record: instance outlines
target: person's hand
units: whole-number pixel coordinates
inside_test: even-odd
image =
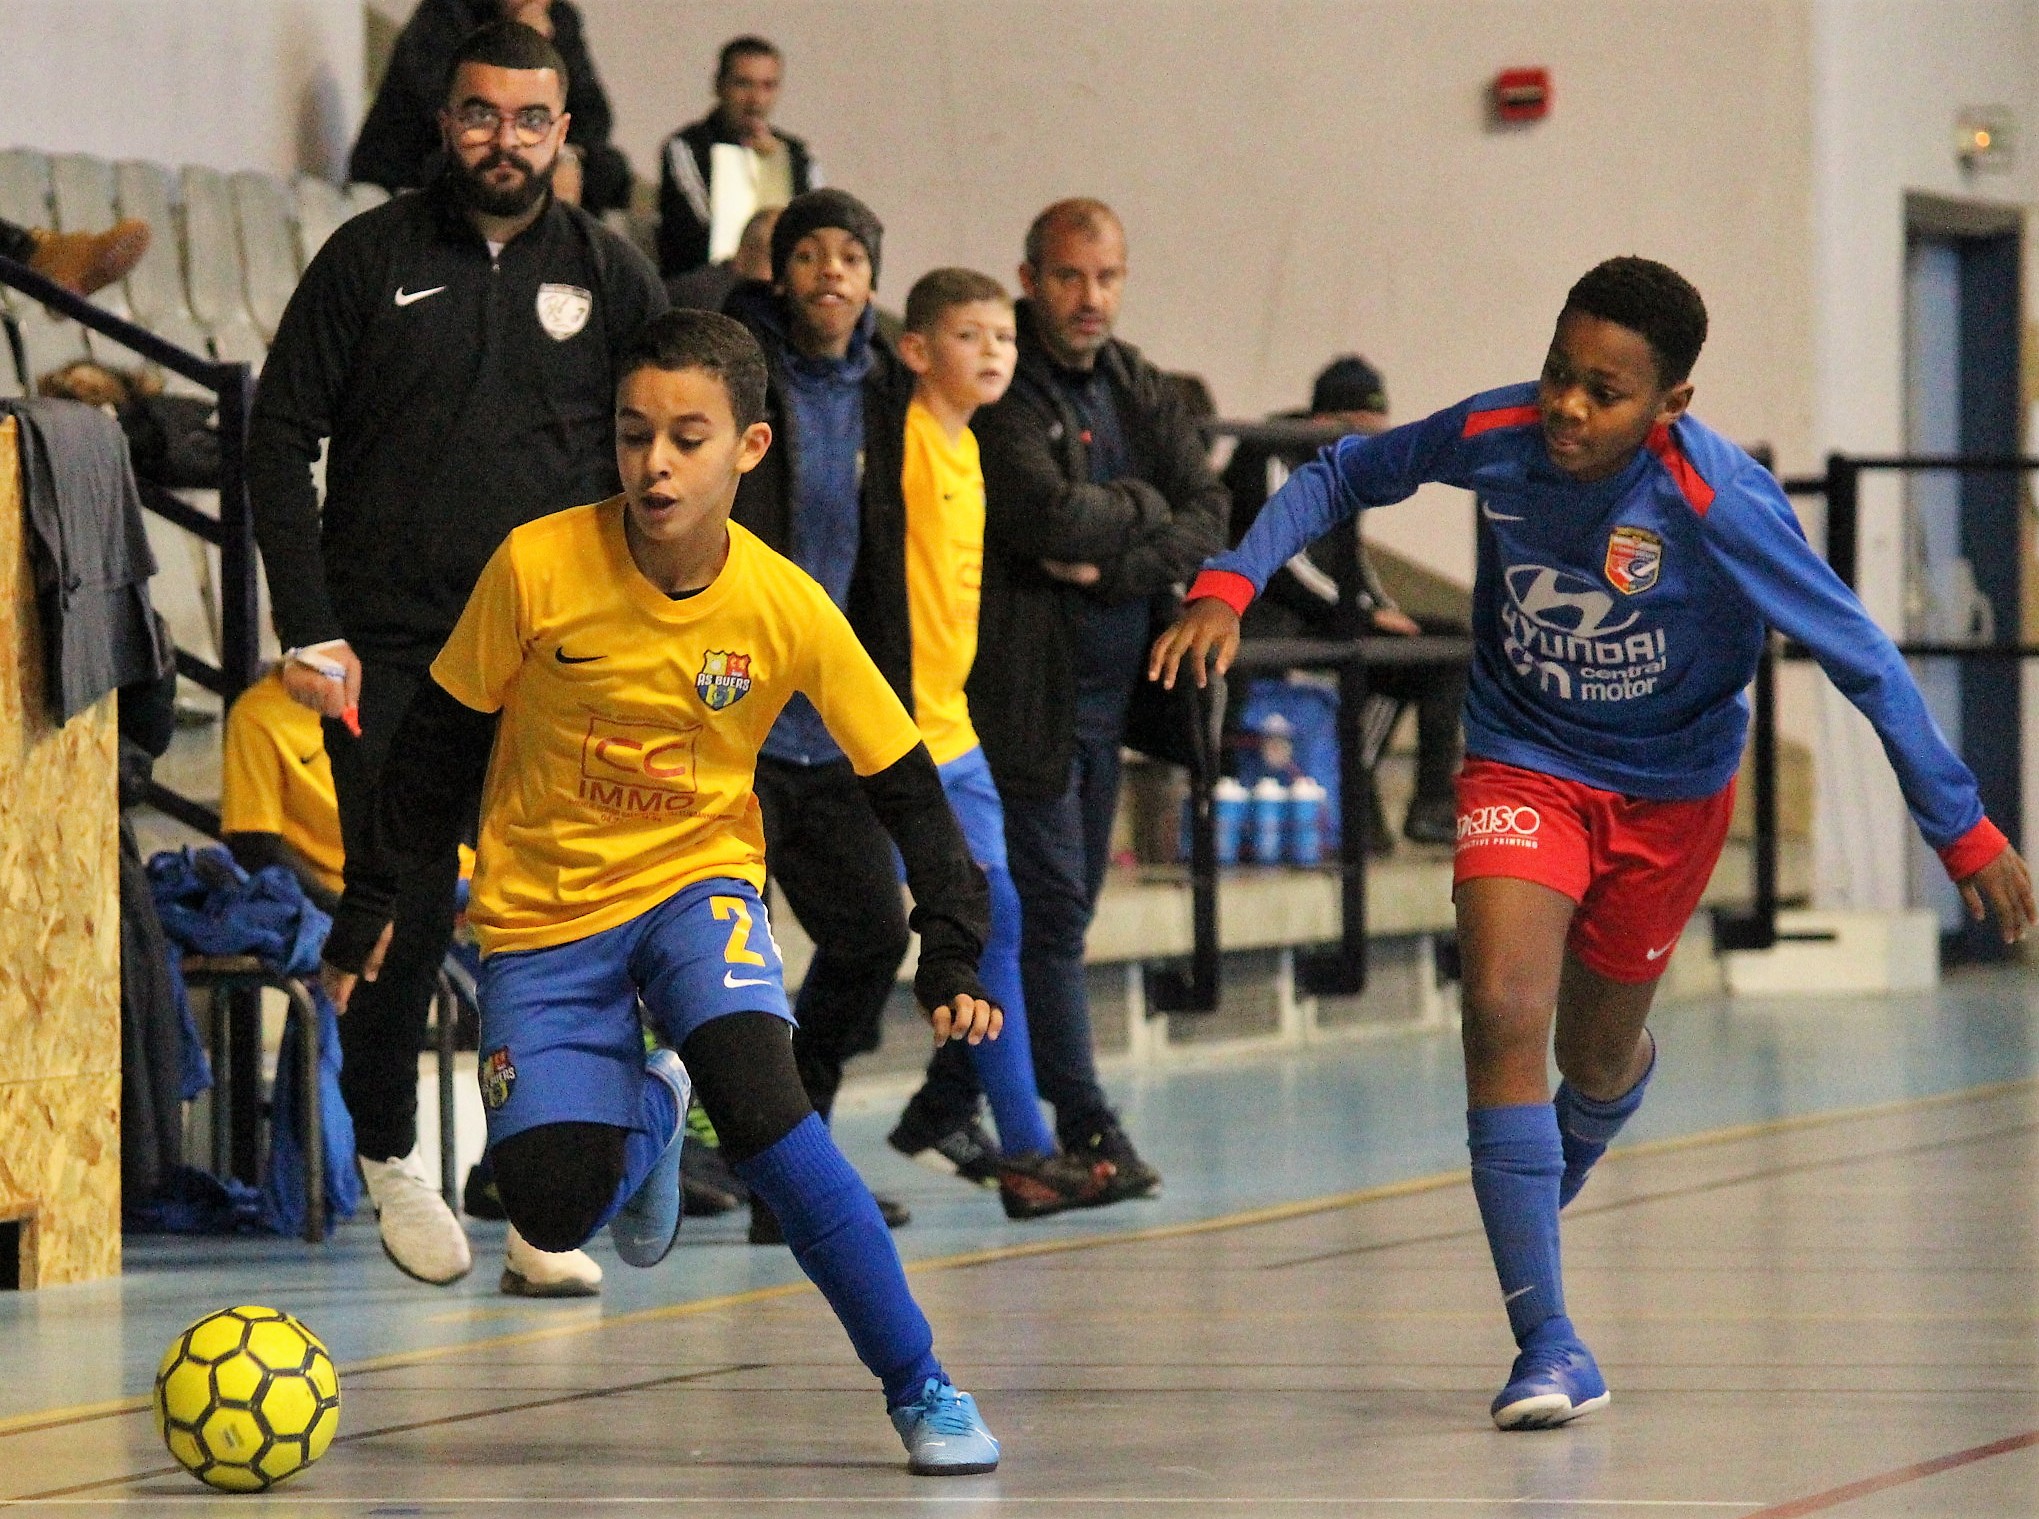
[[[1209,657],[1214,674],[1224,676],[1237,653],[1240,639],[1240,619],[1227,603],[1211,596],[1190,601],[1176,623],[1156,640],[1150,655],[1148,676],[1172,691],[1180,662],[1188,655],[1198,688],[1207,685],[1206,661]]]
[[[1373,630],[1378,633],[1396,636],[1418,636],[1423,631],[1413,618],[1398,608],[1390,607],[1380,607],[1371,612],[1370,617]]]
[[[1101,577],[1101,571],[1097,565],[1089,563],[1075,563],[1043,559],[1041,563],[1043,570],[1053,578],[1078,587],[1088,587],[1097,584]]]
[[[328,963],[321,963],[319,977],[322,986],[338,1013],[345,1014],[355,986],[360,981],[372,982],[377,980],[393,934],[393,922],[384,926],[359,975],[344,971]]]
[[[363,668],[349,645],[342,641],[321,647],[285,661],[281,668],[281,681],[286,692],[295,702],[329,718],[340,720],[348,710],[358,708]]]
[[[1983,922],[1986,915],[1994,917],[2006,944],[2019,941],[2039,917],[2029,870],[2015,848],[2007,846],[1995,858],[1959,883],[1959,890],[1973,920]]]
[[[934,1041],[938,1046],[954,1039],[962,1039],[973,1046],[987,1038],[996,1039],[1003,1028],[1003,1012],[997,1005],[987,1000],[966,994],[959,994],[951,1001],[936,1007],[930,1015],[933,1027]]]

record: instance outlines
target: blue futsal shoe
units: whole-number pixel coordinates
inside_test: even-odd
[[[1590,1351],[1576,1337],[1568,1335],[1542,1343],[1534,1343],[1515,1358],[1510,1380],[1490,1406],[1495,1425],[1504,1430],[1554,1428],[1608,1405],[1612,1397]]]
[[[999,1464],[1000,1446],[983,1421],[972,1397],[942,1378],[929,1377],[915,1400],[890,1411],[890,1417],[908,1452],[910,1472],[920,1475],[969,1475],[994,1471]]]
[[[646,1058],[646,1074],[664,1082],[673,1093],[679,1118],[671,1138],[639,1188],[610,1221],[610,1236],[622,1260],[633,1267],[648,1268],[662,1261],[675,1243],[682,1219],[681,1159],[685,1133],[685,1117],[692,1095],[692,1082],[676,1053],[661,1047]]]

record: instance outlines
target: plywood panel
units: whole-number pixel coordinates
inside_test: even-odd
[[[42,650],[24,536],[16,423],[0,421],[0,1200],[11,1212],[33,1205],[37,1223],[24,1233],[23,1286],[82,1280],[115,1272],[119,1266],[119,974],[115,711],[111,695],[58,729],[44,708]]]

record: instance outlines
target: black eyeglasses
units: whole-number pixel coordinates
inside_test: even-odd
[[[548,108],[533,105],[507,114],[484,104],[469,104],[451,113],[459,139],[471,143],[496,139],[506,119],[512,124],[516,141],[523,146],[535,146],[550,132],[557,119]]]

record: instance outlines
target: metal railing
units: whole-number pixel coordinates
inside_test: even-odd
[[[15,261],[0,256],[0,285],[7,286],[107,337],[132,352],[205,388],[217,398],[220,459],[218,516],[208,515],[161,488],[142,482],[143,505],[162,519],[218,548],[219,663],[215,665],[182,646],[176,650],[177,672],[220,696],[225,707],[260,675],[260,656],[257,563],[247,482],[248,421],[254,394],[254,371],[248,363],[224,363],[193,353],[103,309]],[[161,811],[215,838],[220,832],[217,812],[152,781],[148,799]],[[32,391],[36,376],[24,376]]]

